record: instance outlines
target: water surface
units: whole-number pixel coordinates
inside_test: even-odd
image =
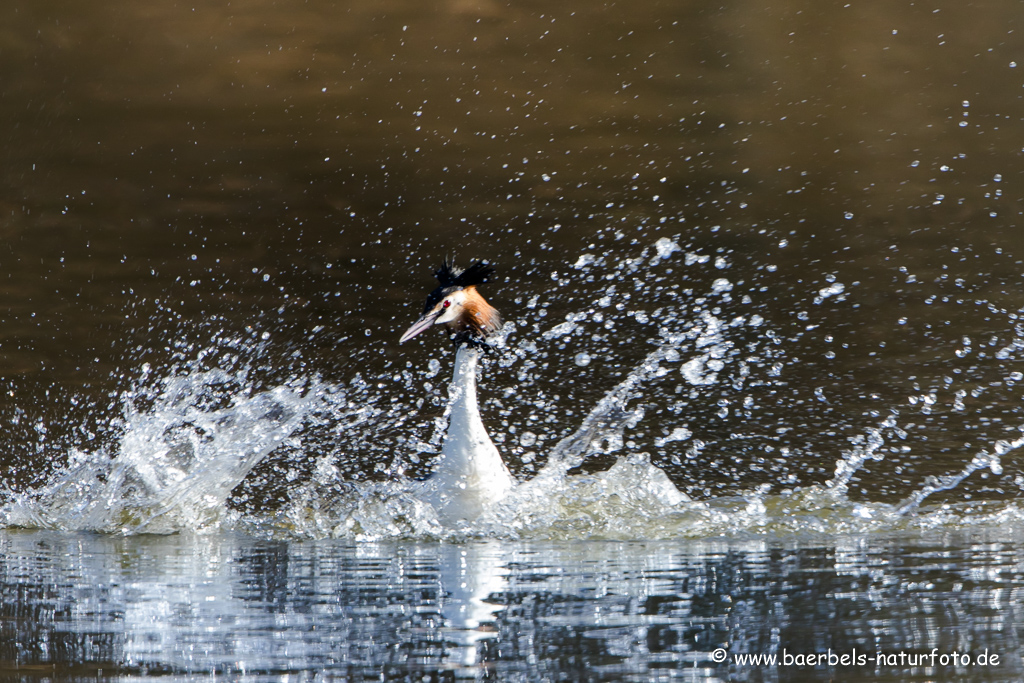
[[[1021,317],[1022,42],[1016,2],[852,3],[499,2],[128,3],[79,6],[39,0],[0,7],[0,512],[7,565],[3,667],[27,677],[149,677],[433,678],[796,680],[1014,680],[1020,676],[1015,603],[1021,510]],[[439,333],[396,344],[419,309],[442,257],[492,260],[499,274],[485,291],[509,324],[480,381],[484,421],[520,486],[490,515],[462,528],[444,528],[414,493],[440,448],[452,351]],[[999,667],[753,668],[708,659],[719,646],[733,653],[947,650],[1000,653]]]
[[[998,540],[983,532],[840,538],[830,543],[709,540],[687,542],[512,543],[483,541],[461,545],[425,543],[261,542],[236,535],[114,538],[94,535],[12,532],[4,534],[0,588],[5,596],[2,657],[6,675],[24,679],[115,680],[154,676],[170,681],[217,677],[233,680],[586,680],[797,681],[801,680],[1010,681],[1021,677],[1016,609],[1021,587],[1020,538]],[[868,664],[808,666],[801,661],[828,654],[870,657]],[[898,658],[931,656],[932,651],[959,665],[900,665]],[[775,656],[790,665],[764,666],[741,661],[747,653]]]

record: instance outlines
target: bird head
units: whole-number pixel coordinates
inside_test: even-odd
[[[422,316],[401,336],[400,343],[407,341],[435,324],[445,324],[454,335],[457,343],[464,341],[482,341],[501,327],[500,315],[477,291],[476,286],[487,281],[495,270],[481,260],[463,270],[446,260],[434,274],[440,284],[428,295]]]

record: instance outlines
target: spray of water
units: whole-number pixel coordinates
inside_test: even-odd
[[[539,385],[551,348],[566,349],[572,339],[574,366],[584,368],[615,351],[602,341],[627,317],[632,325],[657,326],[648,350],[610,389],[593,402],[576,428],[556,439],[557,430],[506,421],[491,432],[513,458],[520,484],[472,524],[447,529],[417,493],[418,483],[405,476],[407,468],[436,453],[446,421],[411,426],[415,408],[387,399],[388,383],[356,374],[346,386],[326,385],[313,378],[297,378],[272,386],[256,386],[243,371],[191,367],[155,379],[144,370],[138,387],[121,397],[123,429],[115,448],[69,453],[68,464],[44,485],[26,492],[9,493],[0,514],[3,525],[129,533],[163,533],[233,527],[260,534],[364,539],[465,537],[636,538],[701,537],[710,535],[863,531],[926,522],[934,513],[922,507],[930,496],[955,489],[979,469],[1000,476],[1002,456],[1024,445],[1024,438],[997,441],[956,473],[928,477],[897,504],[852,499],[851,487],[873,462],[885,463],[910,428],[895,405],[849,439],[853,447],[839,456],[831,480],[802,484],[785,469],[798,460],[785,440],[792,425],[766,429],[757,425],[758,409],[788,389],[784,374],[801,362],[786,355],[787,338],[754,310],[752,297],[719,272],[707,280],[706,290],[685,292],[665,283],[664,275],[678,268],[728,269],[727,261],[689,250],[664,237],[631,258],[612,262],[608,256],[585,254],[573,265],[580,279],[609,281],[555,324],[513,320],[493,366],[516,375],[518,390],[502,397],[538,412],[554,409]],[[701,463],[721,463],[714,451],[756,440],[762,452],[746,464],[754,470],[775,461],[774,481],[720,495],[680,490],[679,481],[702,481]],[[287,501],[239,512],[231,507],[232,492],[270,455],[284,452],[316,465],[287,489]],[[375,480],[346,478],[341,464],[381,446],[383,434],[401,434],[402,448]],[[390,378],[414,392],[433,391],[431,379],[443,370],[433,360],[418,376],[409,369]],[[850,295],[842,283],[832,282],[813,293],[814,305],[839,304]],[[939,407],[937,388],[907,397],[911,406],[930,416]],[[558,273],[550,302],[534,296],[525,306],[532,311],[546,310],[574,278]],[[1011,361],[1024,347],[1018,328],[995,357]],[[630,308],[629,284],[657,304],[656,312]],[[733,424],[728,441],[703,435],[708,423],[726,424]],[[795,403],[826,404],[825,390],[819,387]],[[968,390],[953,391],[952,413],[963,413]],[[315,429],[332,433],[336,444],[301,438]],[[610,463],[602,471],[579,472],[595,459]],[[667,397],[668,409],[652,409],[651,401]],[[948,524],[948,505],[936,519]]]
[[[2,512],[5,525],[126,533],[159,533],[215,527],[224,517],[230,491],[271,451],[281,445],[301,424],[318,399],[320,388],[315,382],[282,386],[250,395],[236,395],[237,378],[218,370],[169,377],[150,408],[141,412],[134,409],[130,396],[123,397],[125,429],[116,454],[73,452],[69,464],[40,489],[15,495]]]

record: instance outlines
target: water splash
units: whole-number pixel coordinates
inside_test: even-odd
[[[795,447],[784,441],[797,424],[757,422],[759,408],[792,390],[786,375],[804,369],[798,354],[787,347],[819,325],[801,310],[796,333],[780,331],[756,310],[749,288],[724,276],[728,260],[681,246],[678,240],[662,238],[628,259],[583,254],[572,267],[585,282],[601,282],[558,323],[541,316],[553,303],[536,296],[526,303],[535,321],[509,324],[510,338],[493,362],[518,381],[502,398],[540,413],[558,409],[540,386],[553,349],[565,349],[573,372],[591,372],[615,351],[606,338],[619,327],[632,324],[633,336],[650,345],[608,391],[587,402],[591,406],[576,428],[561,434],[533,417],[495,429],[500,448],[517,467],[519,485],[472,524],[446,528],[405,471],[436,454],[445,428],[443,417],[417,421],[418,411],[389,392],[403,386],[421,407],[424,391],[440,400],[431,382],[444,368],[435,358],[421,371],[390,371],[378,378],[356,374],[342,387],[299,376],[269,388],[257,388],[242,371],[186,369],[157,380],[142,372],[144,386],[121,396],[121,436],[109,450],[70,452],[68,463],[41,488],[8,495],[0,514],[3,525],[126,533],[163,533],[229,527],[260,535],[365,539],[495,537],[648,539],[723,535],[837,533],[956,523],[955,519],[1016,519],[1012,501],[993,512],[990,503],[924,506],[929,497],[958,488],[975,472],[1002,474],[1002,456],[1024,446],[1024,437],[983,448],[958,471],[928,476],[894,504],[854,499],[851,487],[876,464],[909,451],[904,442],[913,426],[906,405],[931,420],[943,417],[942,391],[952,396],[945,415],[969,415],[969,404],[995,383],[964,388],[948,377],[939,385],[917,387],[897,405],[863,411],[873,422],[845,437],[854,447],[841,453],[829,479],[801,483],[788,467],[828,458],[822,451],[791,457]],[[286,453],[283,474],[297,481],[281,489],[286,499],[240,511],[232,507],[231,493],[272,453]],[[774,480],[721,493],[681,485],[723,470],[724,453],[748,442],[760,444],[742,466],[767,472]],[[851,288],[832,279],[808,295],[816,306],[839,305],[851,298]],[[664,283],[664,274],[679,268],[707,269],[702,292]],[[1014,321],[1012,341],[991,341],[993,358],[1012,363],[1024,347],[1022,326]],[[825,405],[836,414],[831,391],[802,384],[807,393],[793,405]],[[958,359],[979,355],[980,343],[964,339],[952,354]],[[381,451],[390,454],[387,466],[358,468]],[[300,438],[312,428],[326,432],[334,441]],[[557,274],[553,297],[574,279]],[[607,463],[603,471],[576,472],[597,460]],[[726,439],[707,434],[717,425],[730,426]],[[638,309],[628,287],[653,308]],[[1007,387],[1021,379],[1020,372],[1006,371]],[[652,404],[672,397],[668,411]],[[514,336],[529,323],[536,332]],[[313,460],[312,470],[298,465]]]
[[[251,394],[239,389],[238,378],[219,370],[169,377],[149,410],[135,410],[130,395],[123,397],[125,429],[116,454],[73,452],[70,463],[42,488],[13,496],[1,512],[5,525],[125,533],[165,533],[215,527],[224,515],[231,490],[268,454],[295,432],[318,400],[319,388],[315,383],[297,383]]]
[[[898,506],[897,510],[901,515],[909,513],[918,508],[925,499],[935,493],[953,489],[973,473],[984,468],[988,468],[992,474],[1002,474],[1001,456],[1024,445],[1024,437],[1011,442],[1003,441],[997,442],[994,453],[989,453],[985,450],[980,451],[961,472],[940,477],[928,477],[923,487],[914,493]]]
[[[880,451],[886,442],[884,433],[896,429],[896,421],[897,413],[894,412],[888,416],[876,427],[869,428],[865,433],[854,440],[857,448],[845,454],[843,458],[838,461],[833,479],[829,483],[829,487],[840,493],[846,493],[850,481],[869,459],[876,460],[884,459],[884,453]]]

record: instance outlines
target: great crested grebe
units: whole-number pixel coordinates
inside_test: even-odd
[[[476,377],[479,354],[488,337],[501,327],[500,315],[477,291],[476,286],[486,282],[494,270],[481,260],[464,270],[446,261],[434,274],[440,285],[428,295],[423,314],[401,337],[400,343],[407,341],[435,324],[446,324],[456,345],[455,372],[449,391],[449,424],[443,440],[442,451],[431,476],[422,483],[421,497],[433,506],[440,521],[448,525],[462,521],[472,522],[488,507],[502,498],[514,485],[514,481],[484,427],[477,406]]]

